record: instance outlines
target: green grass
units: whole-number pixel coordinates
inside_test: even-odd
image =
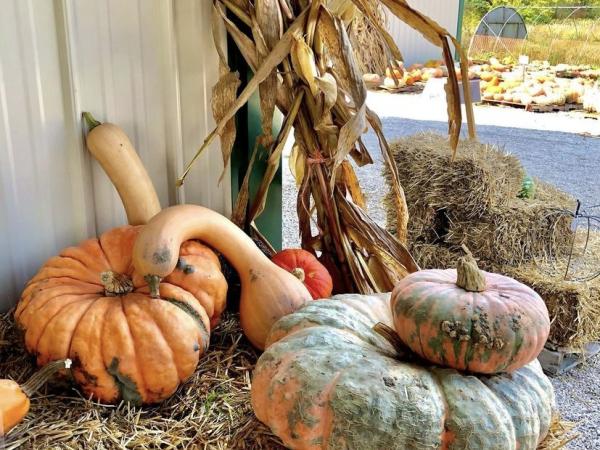
[[[594,66],[600,66],[600,19],[575,19],[573,20],[559,20],[548,24],[528,25],[528,39],[521,45],[511,48],[512,56],[517,58],[520,53],[528,55],[531,60],[547,60],[552,64],[588,64]],[[463,29],[465,46],[469,44],[475,28]],[[489,55],[491,48],[483,49],[475,54],[469,55],[475,59]],[[502,58],[511,54],[498,45],[495,51],[497,57]]]

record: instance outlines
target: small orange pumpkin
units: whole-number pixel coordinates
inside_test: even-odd
[[[30,397],[57,372],[62,369],[69,369],[71,366],[71,360],[68,359],[51,362],[45,366],[29,378],[24,384],[20,385],[15,381],[8,379],[0,379],[0,437],[3,436],[24,419],[30,408]]]
[[[15,311],[16,322],[23,330],[27,350],[36,356],[38,365],[42,366],[51,361],[68,358],[73,360],[73,376],[85,394],[107,403],[117,403],[122,399],[136,404],[160,402],[174,393],[180,383],[192,375],[202,354],[208,348],[210,331],[225,307],[227,285],[221,272],[218,258],[210,249],[196,241],[183,242],[176,257],[177,267],[169,273],[160,287],[160,297],[151,298],[146,280],[133,269],[132,248],[142,227],[125,226],[105,232],[99,238],[86,240],[78,246],[65,249],[59,255],[49,259],[26,287]]]
[[[407,276],[397,284],[392,294],[391,304],[395,328],[401,340],[416,353],[433,363],[457,369],[486,374],[513,371],[534,360],[542,349],[549,334],[550,322],[547,307],[539,295],[530,288],[511,278],[497,274],[480,271],[473,257],[468,255],[460,260],[456,270],[423,270]]]
[[[278,253],[271,258],[272,262],[296,276],[306,287],[314,300],[319,299],[331,297],[333,286],[333,281],[331,276],[323,264],[321,264],[317,258],[308,251],[301,249],[287,249]]]

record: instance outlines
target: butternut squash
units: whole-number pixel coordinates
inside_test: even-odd
[[[159,199],[149,176],[130,140],[121,128],[111,123],[100,123],[88,112],[84,112],[83,116],[89,127],[86,143],[90,152],[102,167],[116,188],[123,203],[127,215],[128,223],[132,225],[142,225],[161,210]]]
[[[133,263],[137,272],[144,275],[150,287],[152,297],[159,297],[159,286],[161,279],[170,274],[176,266],[181,243],[190,239],[199,239],[225,256],[238,272],[241,282],[240,317],[242,328],[246,336],[255,347],[264,349],[267,336],[273,324],[280,318],[297,310],[311,299],[311,295],[303,284],[290,273],[271,262],[245,233],[225,217],[209,209],[194,205],[178,205],[163,210],[155,216],[144,226],[135,243],[133,251]]]

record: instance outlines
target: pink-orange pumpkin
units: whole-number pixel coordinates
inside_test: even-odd
[[[456,270],[425,270],[414,273],[403,279],[392,292],[391,304],[395,328],[402,341],[420,356],[436,364],[473,372],[488,374],[513,371],[535,359],[543,348],[549,333],[550,322],[546,305],[537,293],[512,278],[479,270],[473,258],[469,256],[461,259]]]
[[[308,251],[301,249],[287,249],[278,253],[272,257],[272,262],[296,276],[306,287],[310,293],[313,299],[329,298],[332,294],[333,284],[332,278],[325,266],[319,262],[317,258]]]

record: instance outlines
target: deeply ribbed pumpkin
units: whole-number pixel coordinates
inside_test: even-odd
[[[286,249],[272,256],[271,261],[296,276],[307,288],[313,299],[319,299],[331,297],[333,286],[332,278],[325,266],[311,253],[302,249]]]
[[[453,368],[479,373],[510,372],[523,366],[536,358],[542,349],[549,334],[550,322],[547,308],[541,297],[530,288],[508,277],[479,270],[473,258],[468,256],[461,259],[456,270],[424,270],[411,274],[398,283],[392,294],[392,308],[395,328],[402,341],[415,352],[431,362]]]
[[[224,308],[227,286],[217,257],[209,248],[195,241],[187,241],[181,247],[177,268],[160,284],[160,298],[151,298],[144,278],[135,272],[132,263],[132,247],[141,227],[124,226],[104,233],[97,239],[86,240],[76,247],[67,248],[47,262],[27,285],[15,312],[15,319],[23,330],[27,350],[36,356],[38,365],[42,366],[50,361],[69,358],[73,361],[72,372],[83,393],[103,402],[116,403],[123,399],[137,404],[159,402],[173,394],[181,382],[191,376],[208,345],[211,325],[215,324]]]
[[[259,359],[254,372],[252,386],[252,404],[257,417],[271,428],[288,448],[305,450],[344,449],[369,450],[439,449],[534,450],[548,432],[554,401],[553,388],[536,361],[508,375],[472,376],[462,374],[453,369],[429,367],[403,361],[391,345],[372,329],[376,323],[392,324],[388,294],[376,296],[342,295],[327,301],[310,303],[300,310],[279,320],[271,330],[267,349]]]

